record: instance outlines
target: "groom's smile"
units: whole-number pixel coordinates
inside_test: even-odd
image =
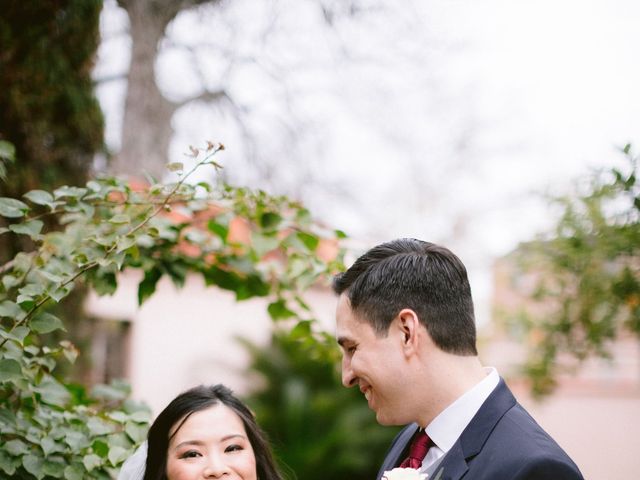
[[[367,385],[364,385],[360,384],[360,390],[361,392],[365,397],[370,404],[371,396],[371,387]]]

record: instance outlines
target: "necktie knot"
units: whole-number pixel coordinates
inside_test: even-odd
[[[416,435],[411,444],[408,457],[401,463],[400,468],[407,468],[420,469],[424,458],[428,451],[431,443],[428,436],[424,430],[420,430],[420,432]]]

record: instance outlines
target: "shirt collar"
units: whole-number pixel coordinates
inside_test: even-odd
[[[457,399],[444,410],[426,427],[425,431],[434,444],[445,453],[450,450],[485,401],[499,383],[499,376],[496,369],[492,367],[485,367],[486,377],[473,387]]]

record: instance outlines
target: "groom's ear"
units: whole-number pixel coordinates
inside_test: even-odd
[[[402,341],[402,347],[406,356],[417,352],[419,344],[419,334],[422,327],[416,312],[410,309],[404,309],[399,312],[397,319]]]

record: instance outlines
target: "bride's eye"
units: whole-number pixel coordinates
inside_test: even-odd
[[[189,450],[181,454],[179,458],[183,459],[184,458],[195,458],[201,455],[200,454],[198,451],[193,450]]]
[[[244,450],[244,449],[241,445],[235,444],[231,445],[230,445],[225,448],[225,453],[231,452]]]

